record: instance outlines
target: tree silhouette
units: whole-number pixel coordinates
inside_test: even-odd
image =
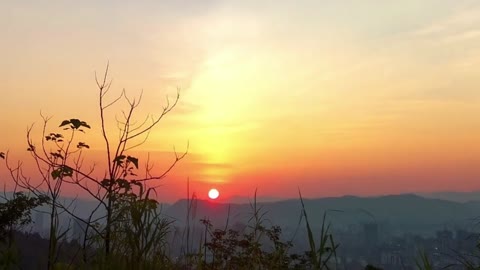
[[[130,99],[124,89],[114,98],[109,100],[108,96],[112,83],[108,78],[109,66],[108,64],[101,79],[95,78],[99,98],[98,103],[100,123],[100,129],[103,139],[106,172],[100,178],[96,170],[96,163],[86,168],[84,152],[91,147],[85,142],[78,139],[78,135],[86,132],[92,128],[88,123],[77,118],[63,120],[58,127],[59,131],[47,132],[51,118],[41,115],[43,122],[41,140],[37,144],[33,138],[33,124],[27,131],[28,150],[31,154],[40,177],[40,184],[24,175],[21,161],[13,167],[8,160],[8,156],[1,152],[1,157],[6,159],[7,168],[16,185],[31,192],[37,198],[48,198],[50,220],[48,269],[54,268],[59,241],[64,238],[69,228],[60,228],[59,215],[63,213],[69,214],[78,222],[82,223],[84,229],[82,251],[84,264],[89,262],[88,250],[103,248],[103,253],[94,252],[97,261],[100,254],[107,263],[114,251],[118,257],[129,255],[131,266],[139,265],[138,259],[144,259],[158,251],[158,247],[162,242],[168,228],[168,222],[159,216],[158,202],[152,198],[158,185],[147,185],[150,181],[163,179],[187,153],[188,149],[180,154],[174,151],[174,159],[161,174],[152,174],[153,166],[148,159],[144,164],[144,172],[140,174],[140,159],[128,153],[146,142],[152,129],[156,127],[164,117],[174,109],[179,100],[179,91],[172,103],[167,96],[166,103],[157,116],[147,115],[143,121],[137,122],[135,114],[141,102],[143,93],[137,98]],[[74,202],[67,203],[60,201],[60,195],[66,184],[79,187],[98,203],[87,218],[75,214]],[[115,140],[108,129],[109,123],[105,112],[120,101],[126,101],[128,105],[126,110],[121,112],[114,121],[118,129],[119,137]]]

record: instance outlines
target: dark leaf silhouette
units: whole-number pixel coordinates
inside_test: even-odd
[[[56,169],[51,172],[51,175],[54,180],[59,179],[57,178],[69,177],[73,176],[73,169],[67,166],[62,166]]]
[[[77,130],[81,128],[81,127],[90,128],[88,129],[92,128],[84,121],[82,121],[78,119],[69,119],[71,120],[66,120],[62,121],[62,122],[59,127],[66,126],[66,125],[70,125],[70,128],[73,129]],[[82,131],[83,133],[83,130],[79,130]],[[69,128],[64,128],[67,129]]]
[[[138,158],[132,157],[133,156],[128,156],[127,159],[128,161],[132,162],[137,169],[138,169]]]
[[[69,120],[66,120],[62,121],[62,122],[59,127],[60,127],[70,124],[70,121]]]
[[[77,148],[85,148],[89,149],[91,147],[83,142],[79,142],[77,145]]]
[[[124,155],[119,155],[121,156],[117,156],[113,161],[117,166],[120,166],[123,162],[123,160],[127,157]]]

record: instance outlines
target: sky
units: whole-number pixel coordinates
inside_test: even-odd
[[[305,197],[396,194],[409,192],[460,191],[480,190],[480,102],[480,2],[471,0],[337,1],[300,0],[294,1],[173,0],[157,1],[6,1],[0,2],[0,116],[1,136],[0,151],[9,151],[11,162],[23,160],[25,173],[35,180],[36,171],[26,149],[25,135],[28,126],[35,123],[35,131],[41,128],[40,113],[53,117],[48,128],[55,130],[63,119],[79,118],[93,126],[82,138],[92,147],[85,154],[88,160],[99,164],[98,174],[102,174],[101,164],[105,162],[105,146],[100,135],[97,91],[94,72],[101,74],[109,62],[112,81],[111,99],[124,88],[130,97],[138,97],[143,90],[142,104],[137,112],[139,121],[149,114],[158,116],[167,96],[174,97],[178,87],[181,96],[177,107],[153,130],[145,144],[134,151],[144,165],[148,154],[155,165],[154,173],[160,173],[174,159],[173,148],[180,153],[188,148],[188,156],[159,184],[158,195],[162,201],[174,201],[187,195],[187,178],[191,189],[200,198],[206,198],[208,189],[216,187],[224,200],[237,196],[252,196],[256,189],[260,197],[297,198],[299,188]],[[115,115],[121,115],[121,104],[109,112],[109,133],[115,138]],[[5,165],[0,165],[0,182],[11,183]],[[78,191],[69,187],[64,192],[74,196]]]

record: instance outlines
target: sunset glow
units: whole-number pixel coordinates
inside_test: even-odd
[[[0,125],[2,129],[0,151],[9,151],[12,161],[24,160],[25,173],[33,179],[38,176],[27,152],[26,127],[34,123],[37,136],[41,128],[40,112],[51,117],[51,129],[55,131],[63,119],[78,118],[88,122],[92,128],[79,136],[92,147],[85,151],[85,167],[94,166],[100,178],[104,173],[106,157],[100,126],[95,72],[101,75],[108,61],[113,82],[109,97],[112,101],[124,88],[130,98],[139,97],[143,90],[142,102],[134,119],[141,123],[149,114],[158,115],[168,96],[172,99],[180,88],[180,102],[149,135],[148,140],[134,151],[140,162],[138,175],[143,174],[147,158],[154,164],[153,173],[160,174],[175,160],[175,152],[188,151],[188,155],[164,178],[156,183],[161,200],[171,202],[187,196],[187,178],[190,182],[189,190],[203,198],[211,197],[214,185],[222,192],[221,198],[250,197],[257,188],[259,196],[296,198],[299,187],[305,197],[383,194],[450,190],[467,191],[480,190],[480,90],[480,3],[476,1],[407,0],[403,1],[216,1],[146,1],[143,5],[109,0],[100,2],[86,1],[63,3],[46,1],[27,3],[12,1],[0,5],[2,63],[0,67]],[[109,135],[116,138],[118,131],[114,121],[127,108],[121,105],[109,108]],[[9,176],[2,164],[0,175],[1,185]],[[69,195],[87,196],[80,191],[68,188]]]

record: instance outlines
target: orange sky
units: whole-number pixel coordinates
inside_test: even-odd
[[[152,133],[149,141],[138,150],[141,161],[150,153],[159,170],[167,163],[174,145],[180,152],[190,143],[189,155],[162,184],[159,193],[163,200],[170,201],[185,196],[187,177],[193,190],[203,199],[209,187],[218,187],[224,199],[233,196],[251,196],[257,187],[261,197],[296,197],[298,186],[307,197],[353,194],[361,195],[442,190],[480,190],[480,135],[480,75],[480,4],[476,1],[407,0],[403,1],[235,1],[145,1],[141,4],[110,0],[106,1],[82,1],[77,3],[8,1],[0,3],[0,24],[2,60],[0,64],[0,124],[2,128],[0,151],[10,150],[12,158],[25,159],[25,132],[28,125],[40,121],[39,112],[53,116],[52,129],[65,118],[80,118],[93,126],[84,138],[92,147],[88,154],[91,160],[97,160],[103,147],[100,135],[94,72],[101,72],[109,60],[114,81],[112,92],[126,89],[131,96],[138,95],[143,88],[144,100],[138,115],[157,114],[165,101],[165,95],[173,95],[177,87],[181,88],[181,99],[177,108]],[[7,179],[3,164],[0,169],[1,182]]]

